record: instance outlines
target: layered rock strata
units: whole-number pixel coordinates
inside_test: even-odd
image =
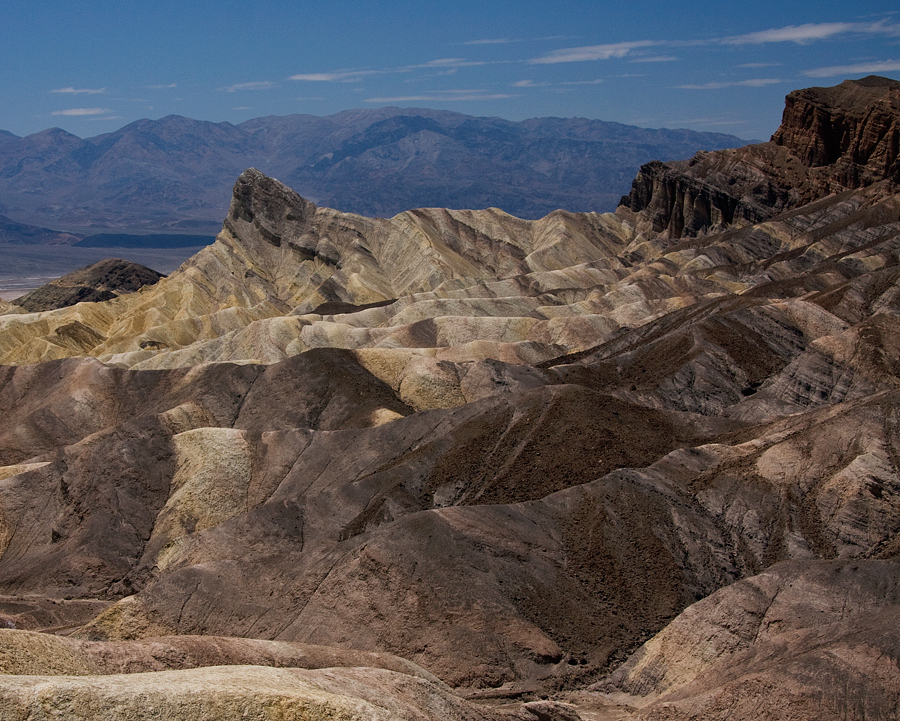
[[[900,673],[897,666],[900,572],[897,562],[788,562],[721,590],[687,609],[662,632],[647,643],[606,680],[594,688],[639,710],[634,719],[702,719],[891,718],[900,703]]]
[[[782,124],[771,140],[776,144],[790,149],[806,165],[812,168],[830,166],[830,174],[845,187],[858,188],[887,178],[900,183],[900,82],[877,76],[870,76],[854,81],[847,81],[833,88],[811,88],[794,91],[787,96]]]
[[[864,187],[887,180],[896,184],[900,178],[900,82],[871,75],[859,80],[849,80],[833,88],[808,88],[788,94],[782,123],[770,142],[732,150],[700,152],[692,160],[663,163],[656,161],[643,166],[633,184],[632,191],[621,200],[620,212],[630,211],[647,216],[638,226],[653,234],[661,233],[671,238],[689,237],[734,225],[745,226],[758,223],[778,212],[797,207],[835,192]]]
[[[102,303],[0,316],[0,403],[7,413],[0,429],[0,620],[4,626],[73,633],[60,656],[85,671],[101,658],[134,658],[134,669],[170,675],[102,681],[8,677],[11,707],[25,709],[39,686],[54,700],[81,698],[78,708],[118,708],[144,688],[156,700],[160,682],[179,689],[161,708],[181,710],[201,682],[219,681],[237,708],[287,708],[331,680],[354,689],[327,712],[351,714],[380,693],[402,719],[502,714],[572,720],[577,710],[549,702],[501,710],[464,703],[433,679],[363,654],[395,654],[469,696],[525,699],[579,689],[584,712],[655,718],[748,718],[761,706],[775,718],[851,709],[868,718],[890,718],[897,698],[893,621],[900,536],[900,202],[891,179],[828,191],[818,180],[839,174],[832,166],[810,167],[790,147],[769,143],[727,156],[698,158],[690,171],[713,189],[730,173],[735,187],[775,178],[786,195],[737,194],[745,205],[692,237],[675,238],[649,207],[611,215],[555,213],[539,221],[523,221],[498,211],[418,210],[373,220],[317,207],[256,170],[241,175],[219,240],[155,286]],[[275,694],[257,703],[238,689],[241,670],[191,671],[157,658],[206,658],[236,665],[298,656],[294,644],[332,647],[335,659],[365,659],[366,671],[245,671]],[[34,649],[19,662],[36,670],[46,657]],[[258,640],[196,641],[195,635]],[[843,672],[853,687],[831,683]]]

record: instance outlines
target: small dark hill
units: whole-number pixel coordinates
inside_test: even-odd
[[[146,285],[156,283],[163,275],[145,266],[125,260],[112,258],[100,261],[94,264],[70,273],[27,294],[16,300],[15,304],[31,312],[50,310],[70,306],[83,301],[95,302],[108,300],[125,293],[133,292]]]

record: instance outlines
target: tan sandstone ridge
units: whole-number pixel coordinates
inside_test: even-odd
[[[825,717],[893,718],[897,695],[896,626],[896,560],[900,551],[900,208],[888,143],[869,142],[891,124],[896,82],[870,78],[791,94],[782,129],[770,143],[645,168],[616,215],[554,213],[539,221],[522,221],[499,211],[418,210],[375,220],[316,207],[276,181],[250,169],[238,179],[229,215],[216,242],[158,284],[113,300],[38,313],[2,312],[0,333],[0,601],[0,645],[14,661],[2,686],[11,713],[59,708],[78,718],[105,710],[136,718],[300,714],[325,717],[588,719],[657,718],[808,718],[818,703]],[[849,142],[832,162],[806,153],[837,127]],[[55,640],[23,631],[71,634]]]

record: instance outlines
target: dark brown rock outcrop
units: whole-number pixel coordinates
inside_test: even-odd
[[[886,179],[900,182],[900,82],[883,77],[870,76],[857,80],[848,80],[835,87],[818,87],[796,90],[787,96],[782,123],[771,141],[794,152],[804,164],[812,168],[831,166],[830,173],[838,183],[849,188],[856,188]]]
[[[882,181],[899,182],[900,174],[900,82],[871,75],[860,80],[848,80],[832,88],[809,88],[789,93],[781,125],[768,143],[731,150],[700,152],[689,161],[655,162],[642,166],[629,194],[621,199],[620,208],[638,214],[649,222],[649,231],[672,238],[691,237],[735,224],[745,226],[765,220],[778,212],[794,208],[834,192],[868,186]]]
[[[714,227],[727,227],[737,221],[749,224],[760,221],[771,214],[771,209],[757,207],[757,205],[686,173],[678,164],[655,161],[643,166],[633,184],[630,194],[622,198],[620,205],[637,213],[641,212],[650,217],[652,233],[667,233],[670,237],[695,236],[698,232]]]
[[[142,287],[156,283],[165,276],[147,267],[130,261],[118,259],[106,259],[75,271],[34,290],[15,300],[15,304],[30,312],[36,312],[61,308],[73,305],[80,302],[100,302],[112,299],[119,295],[136,291]]]

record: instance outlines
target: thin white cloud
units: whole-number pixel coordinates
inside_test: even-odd
[[[483,39],[468,41],[461,44],[468,45],[484,45],[507,44],[514,43],[519,41],[508,38],[496,38],[492,39]]]
[[[900,34],[900,26],[887,24],[883,22],[861,23],[835,22],[837,23],[813,23],[772,29],[724,38],[719,41],[724,44],[734,45],[776,43],[781,42],[791,42],[803,44],[819,40],[823,40],[851,33],[890,35]]]
[[[528,87],[544,87],[548,85],[548,83],[538,83],[530,79],[526,79],[511,83],[511,87],[519,87],[523,88]]]
[[[759,62],[757,63],[746,63],[735,66],[742,69],[757,69],[769,67],[777,67],[781,65],[781,63],[770,62],[766,63]]]
[[[355,82],[364,77],[374,75],[383,74],[385,71],[369,70],[343,70],[337,71],[318,73],[296,74],[289,77],[290,80],[312,82]]]
[[[527,42],[532,42],[555,41],[576,39],[578,35],[554,35],[527,39],[525,38],[492,38],[478,39],[464,42],[459,44],[466,45],[490,45],[509,44]]]
[[[802,74],[808,77],[827,77],[900,71],[900,60],[889,60],[883,61],[853,64],[851,65],[824,67],[806,71]]]
[[[783,80],[772,78],[759,78],[740,81],[711,82],[703,84],[689,84],[674,86],[679,89],[689,89],[698,90],[719,89],[731,87],[760,87],[787,82]]]
[[[422,64],[403,67],[399,70],[416,69],[441,68],[455,68],[477,66],[488,64],[483,61],[469,61],[463,58],[440,58]]]
[[[251,82],[235,84],[226,88],[227,92],[234,92],[246,90],[255,90],[268,89],[275,87],[275,83],[268,81],[259,81],[255,82]]]
[[[642,63],[665,62],[671,62],[679,60],[679,58],[674,56],[649,56],[647,57],[641,57],[630,60],[629,62],[634,63]]]
[[[605,60],[615,58],[623,58],[629,56],[634,50],[661,45],[658,41],[645,40],[560,49],[527,61],[533,64],[551,64],[573,62]]]
[[[107,92],[106,87],[95,89],[66,87],[51,90],[50,93],[67,94],[102,94]]]
[[[691,47],[717,44],[732,45],[748,45],[787,42],[804,44],[850,34],[900,37],[900,24],[891,24],[885,19],[874,22],[854,22],[810,23],[776,28],[734,36],[688,41],[663,41],[645,40],[566,48],[559,49],[528,60],[531,64],[549,64],[629,58],[631,62],[661,62],[677,60],[672,56],[664,55],[651,57],[642,55],[641,51],[653,47]],[[771,64],[748,64],[743,67],[765,67]]]
[[[409,78],[403,82],[417,82],[435,77],[446,77],[456,75],[459,69],[455,67],[435,71],[416,78]]]
[[[88,116],[103,115],[112,112],[108,109],[104,108],[74,108],[58,111],[53,111],[51,114],[55,116]]]
[[[159,90],[162,89],[173,89],[177,87],[177,84],[173,82],[169,84],[162,84],[146,86],[148,90],[149,89]]]
[[[448,58],[439,58],[418,64],[391,68],[357,70],[345,69],[316,73],[303,73],[290,76],[289,80],[312,82],[357,82],[368,76],[411,73],[417,70],[431,70],[429,77],[453,75],[460,68],[482,66],[502,61],[471,61],[464,58],[450,57]]]
[[[593,79],[595,80],[571,81],[567,81],[560,83],[563,85],[595,85],[603,83],[605,81],[602,79]]]

